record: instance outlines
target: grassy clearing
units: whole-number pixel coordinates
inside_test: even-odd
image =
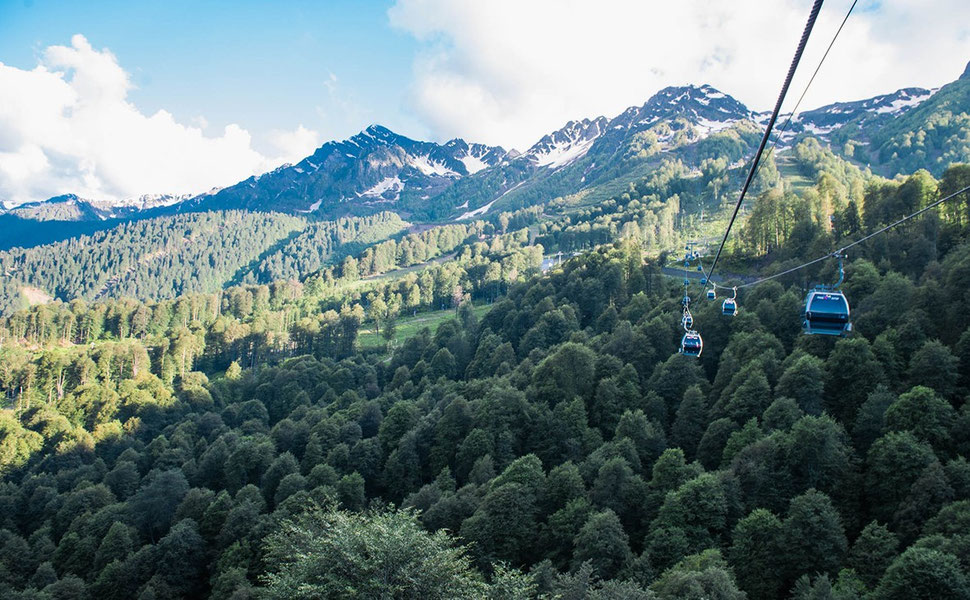
[[[397,319],[395,335],[391,342],[391,347],[399,346],[403,341],[419,332],[422,328],[427,327],[433,332],[442,322],[455,317],[455,311],[450,309],[435,311],[421,312],[414,316],[407,316]],[[371,327],[361,328],[358,340],[359,347],[364,350],[384,349],[386,342],[382,335],[378,335],[371,324]],[[487,304],[475,304],[473,308],[473,312],[477,318],[481,318],[492,306]]]
[[[790,156],[779,155],[775,157],[778,172],[794,192],[800,194],[816,183],[801,174],[796,165],[794,159]]]

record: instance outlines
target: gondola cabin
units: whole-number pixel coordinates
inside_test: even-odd
[[[686,356],[695,357],[700,357],[703,347],[703,341],[699,333],[692,331],[688,331],[683,336],[681,344],[680,353]]]
[[[710,288],[712,289],[707,290],[707,298],[710,300],[715,300],[716,298],[716,292],[714,288]]]
[[[693,325],[693,320],[691,314],[684,314],[682,321],[682,325],[686,331],[687,330],[691,329]]]
[[[723,301],[722,308],[722,314],[726,316],[735,316],[737,312],[737,303],[735,299],[731,298],[727,298]]]
[[[850,309],[849,304],[845,296],[842,292],[834,290],[813,290],[807,294],[805,308],[805,316],[803,324],[803,330],[805,334],[822,335],[834,335],[843,336],[851,332]]]

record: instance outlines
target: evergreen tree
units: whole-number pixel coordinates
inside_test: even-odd
[[[745,591],[752,600],[771,599],[777,597],[782,584],[780,559],[783,554],[783,527],[781,521],[769,511],[762,509],[756,509],[737,523],[732,533],[732,544],[727,554],[728,561],[737,577],[739,586]]]
[[[878,600],[955,600],[970,597],[970,590],[965,574],[954,556],[933,550],[913,547],[907,550],[891,563],[872,596]]]
[[[825,381],[825,398],[824,409],[842,422],[850,422],[854,420],[858,411],[868,396],[885,378],[882,366],[873,353],[868,342],[863,338],[858,337],[838,341],[825,363],[826,376]]]
[[[941,398],[930,388],[918,386],[901,396],[887,408],[885,415],[886,419],[886,428],[891,431],[909,431],[918,439],[925,441],[937,448],[946,449],[950,438],[950,430],[953,426],[956,418],[955,412],[950,404]]]
[[[821,413],[824,396],[825,373],[823,360],[807,354],[800,357],[789,366],[781,375],[776,390],[776,394],[794,399],[801,410],[811,415],[817,415]]]
[[[676,417],[672,427],[670,441],[673,446],[681,448],[688,459],[692,459],[708,424],[707,416],[708,412],[707,403],[699,386],[695,386],[687,389],[676,413]]]
[[[632,559],[627,536],[616,514],[608,509],[602,512],[591,514],[574,540],[575,551],[573,555],[574,569],[587,562],[592,566],[594,574],[605,579],[614,578]]]
[[[133,542],[128,527],[124,524],[120,522],[115,522],[102,539],[95,556],[94,565],[96,569],[102,569],[110,563],[116,560],[123,561],[133,549]]]
[[[936,460],[931,449],[907,432],[891,432],[877,440],[870,449],[867,458],[867,491],[871,499],[870,510],[876,518],[888,522],[892,520],[894,514],[926,467]]]
[[[955,392],[959,375],[959,359],[953,354],[949,348],[937,340],[929,340],[911,357],[909,369],[909,380],[911,385],[931,388],[944,398],[952,398]]]
[[[670,569],[666,571],[651,585],[651,589],[663,600],[685,599],[698,600],[704,599],[719,600],[743,600],[747,597],[735,584],[731,571],[718,550],[707,550],[701,553],[689,556]]]
[[[885,526],[873,521],[866,526],[852,545],[848,559],[848,564],[853,568],[864,583],[870,589],[874,589],[888,566],[896,558],[899,542],[897,536],[888,530]]]
[[[397,597],[405,590],[407,595],[431,598],[481,598],[484,594],[484,586],[474,573],[462,549],[453,547],[444,532],[428,533],[421,529],[412,513],[383,512],[367,516],[335,511],[316,510],[288,523],[266,540],[267,558],[278,567],[265,577],[265,593],[269,598],[330,597],[350,594],[359,597]]]
[[[824,573],[832,574],[836,572],[847,550],[847,542],[841,520],[827,495],[814,490],[809,491],[793,499],[783,525],[783,536],[787,565],[788,581],[792,582],[803,574]]]

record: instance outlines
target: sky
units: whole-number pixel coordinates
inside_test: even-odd
[[[0,0],[0,201],[19,204],[69,192],[98,200],[115,200],[150,193],[200,193],[300,159],[327,140],[346,138],[374,122],[411,137],[442,142],[455,137],[522,150],[571,119],[616,115],[668,85],[711,84],[758,111],[772,108],[812,0],[683,0],[352,0],[252,2]],[[936,87],[959,77],[970,58],[970,4],[963,0],[860,0],[801,107],[807,110],[834,101],[864,98],[909,86]],[[790,95],[797,98],[847,10],[851,0],[826,1]]]

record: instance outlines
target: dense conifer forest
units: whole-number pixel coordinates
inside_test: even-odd
[[[236,211],[216,211],[127,222],[105,231],[52,244],[0,252],[0,314],[27,305],[22,290],[27,285],[42,293],[65,301],[128,297],[142,300],[171,298],[190,292],[213,292],[229,283],[246,281],[267,283],[294,277],[294,262],[300,273],[304,274],[402,231],[409,225],[393,213],[379,213],[371,217],[347,218],[335,221],[309,222],[304,218],[279,214]],[[296,253],[295,247],[306,248]]]
[[[740,293],[737,317],[722,317],[719,302],[695,299],[694,319],[706,342],[699,360],[679,355],[682,281],[664,274],[667,258],[643,250],[682,244],[676,221],[699,184],[670,164],[667,174],[644,180],[600,208],[548,219],[533,207],[499,215],[494,221],[437,228],[382,242],[325,267],[323,253],[301,255],[318,270],[297,280],[284,260],[264,262],[265,280],[161,300],[92,299],[35,306],[0,319],[0,385],[7,407],[0,416],[0,592],[4,598],[345,598],[849,599],[969,598],[970,556],[970,378],[970,235],[970,204],[965,196],[854,249],[842,288],[852,303],[854,333],[843,339],[800,334],[805,288],[836,280],[833,260]],[[970,166],[953,166],[937,179],[925,171],[892,180],[873,178],[809,141],[799,148],[794,166],[812,185],[765,187],[727,259],[731,271],[768,275],[830,251],[970,183]],[[361,351],[356,339],[363,322],[387,332],[402,313],[453,309],[445,323],[375,351]],[[549,246],[584,252],[541,275],[543,235]],[[480,319],[470,303],[492,303]]]

